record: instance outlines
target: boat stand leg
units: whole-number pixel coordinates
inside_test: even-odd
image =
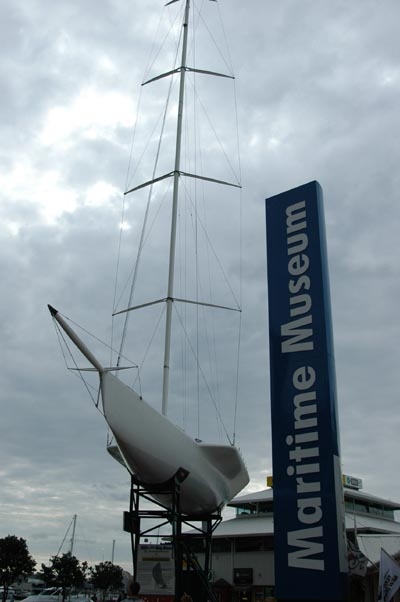
[[[172,532],[173,536],[172,539],[174,554],[175,582],[175,602],[179,602],[181,597],[184,593],[183,588],[182,576],[183,566],[183,557],[181,541],[182,541],[182,523],[180,509],[180,482],[174,478],[173,504],[172,511]]]
[[[206,576],[208,577],[210,571],[211,555],[212,533],[211,526],[212,528],[211,520],[209,517],[206,522],[206,527],[205,548],[205,552],[204,571]]]
[[[177,520],[176,539],[173,544],[176,556],[176,585],[175,602],[179,602],[182,594],[186,592],[190,594],[195,602],[218,602],[210,584],[210,572],[212,556],[211,552],[212,536],[214,530],[222,520],[220,513],[200,516],[189,516],[178,513]],[[200,550],[204,558],[203,566],[198,560],[197,555]],[[190,533],[183,533],[182,524],[191,527]],[[197,526],[200,521],[201,527]]]
[[[130,532],[132,550],[133,576],[135,580],[140,579],[140,571],[138,571],[138,555],[141,537],[159,537],[159,529],[168,524],[171,530],[171,539],[174,563],[175,589],[174,601],[179,602],[185,591],[191,595],[194,602],[217,602],[215,595],[212,591],[209,580],[212,559],[211,548],[213,531],[222,520],[220,513],[190,516],[181,513],[180,504],[180,495],[182,479],[182,471],[178,471],[174,477],[165,483],[154,485],[142,483],[131,476],[129,512],[124,512],[124,530]],[[141,500],[148,501],[157,506],[157,510],[140,509]],[[153,498],[156,494],[170,500],[168,507]],[[142,529],[142,518],[151,520],[151,527]],[[204,558],[203,567],[198,560],[197,554],[200,550]],[[183,526],[190,527],[190,533],[183,532]]]
[[[130,501],[130,506],[129,510],[130,516],[131,528],[130,532],[131,538],[132,560],[133,564],[133,579],[137,581],[138,557],[138,551],[140,543],[140,537],[141,533],[140,528],[141,527],[139,503],[140,495],[139,487],[131,476]]]

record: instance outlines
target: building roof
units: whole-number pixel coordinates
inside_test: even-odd
[[[363,502],[369,505],[377,504],[391,511],[400,509],[400,504],[362,491],[344,487],[345,502],[351,502],[346,504],[345,517],[345,527],[347,531],[354,531],[358,533],[367,533],[400,535],[400,522],[377,515],[364,513],[359,509]],[[272,535],[274,531],[273,512],[257,514],[243,514],[222,522],[214,532],[214,537],[238,537],[264,535]],[[236,497],[227,505],[233,508],[239,508],[246,505],[273,501],[273,488],[263,490]],[[352,500],[356,502],[353,509],[349,508]]]
[[[230,507],[235,507],[243,503],[252,503],[264,501],[268,501],[273,499],[273,488],[269,488],[263,490],[235,497],[227,505]]]
[[[357,535],[357,540],[360,550],[366,557],[369,561],[369,563],[377,565],[380,561],[381,549],[383,548],[389,555],[394,556],[400,552],[400,535],[384,534],[375,535],[369,534]]]
[[[400,503],[378,497],[362,491],[344,487],[344,495],[345,499],[353,498],[360,501],[375,502],[393,510],[400,510]],[[239,506],[244,503],[255,503],[263,501],[271,501],[273,498],[273,488],[269,488],[260,491],[236,497],[228,503],[228,507],[234,507]]]
[[[344,498],[353,498],[360,501],[374,502],[383,505],[387,508],[394,510],[400,510],[400,503],[390,500],[386,499],[358,490],[348,488],[344,488]]]
[[[273,517],[271,513],[267,515],[258,515],[248,516],[250,515],[241,516],[228,520],[222,521],[215,530],[213,534],[215,538],[223,537],[264,535],[273,534],[274,530],[273,523]]]
[[[213,537],[217,538],[222,537],[235,537],[265,535],[272,535],[274,532],[274,523],[272,514],[266,514],[264,515],[245,515],[222,521],[213,533]],[[400,523],[384,518],[357,514],[350,512],[345,512],[345,527],[347,531],[367,531],[382,534],[398,534],[400,537]]]
[[[381,517],[364,514],[359,514],[346,511],[345,514],[345,526],[347,531],[367,531],[384,534],[400,534],[400,522],[394,521],[390,519]]]

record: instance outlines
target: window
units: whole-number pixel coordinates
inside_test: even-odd
[[[386,507],[382,504],[376,502],[372,502],[357,500],[353,498],[347,498],[345,501],[345,510],[358,513],[365,514],[369,514],[373,516],[386,518],[394,520],[394,511],[391,509]]]
[[[237,506],[236,510],[236,514],[237,516],[244,515],[252,515],[257,513],[257,509],[256,504],[248,503],[249,504],[244,504],[241,506]]]

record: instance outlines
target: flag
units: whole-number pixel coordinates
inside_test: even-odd
[[[381,553],[379,577],[378,596],[378,602],[390,602],[397,591],[400,587],[400,566],[394,561],[392,557],[381,548]]]
[[[363,577],[366,575],[367,571],[368,560],[365,555],[361,552],[359,548],[356,544],[349,540],[347,540],[348,552],[348,565],[350,573],[358,576]]]

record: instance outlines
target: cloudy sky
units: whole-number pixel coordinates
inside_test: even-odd
[[[0,145],[0,245],[1,307],[0,436],[2,461],[0,471],[0,537],[11,534],[26,538],[31,553],[40,564],[56,554],[74,514],[78,514],[76,555],[92,563],[111,559],[112,544],[115,539],[115,562],[129,569],[130,557],[128,535],[122,532],[122,512],[128,508],[129,475],[105,453],[107,426],[79,380],[67,371],[47,307],[49,302],[104,340],[109,334],[122,199],[140,88],[157,27],[162,40],[170,22],[160,0],[29,0],[3,0],[0,5],[1,48]],[[398,233],[400,227],[399,178],[400,6],[397,0],[252,0],[220,0],[219,5],[198,1],[211,23],[222,15],[236,80],[242,181],[243,224],[242,367],[236,437],[252,477],[248,492],[262,488],[271,469],[264,207],[264,198],[317,178],[324,190],[331,287],[343,472],[363,479],[365,491],[400,501],[398,470],[400,416],[399,407],[400,325],[397,317],[400,292]],[[145,104],[143,124],[149,129],[158,104]],[[163,69],[172,55],[164,48],[158,59]],[[133,217],[128,229],[137,235]]]

